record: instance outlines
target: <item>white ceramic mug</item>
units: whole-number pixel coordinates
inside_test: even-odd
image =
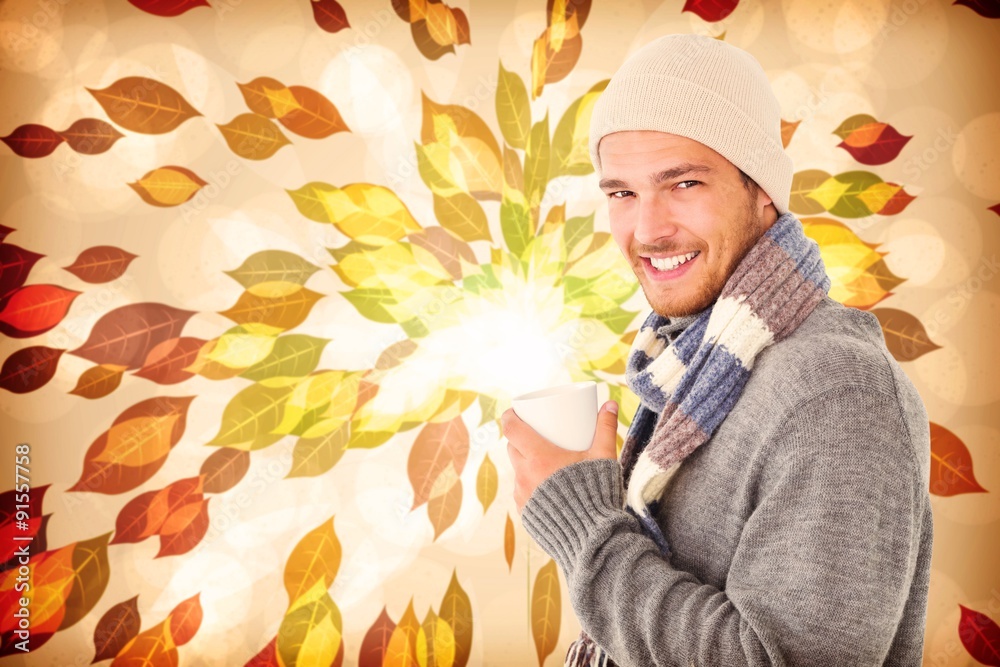
[[[585,451],[591,447],[595,435],[598,410],[597,387],[595,381],[581,381],[575,383],[551,387],[519,395],[512,399],[512,407],[516,415],[546,439],[563,448],[576,451]]]

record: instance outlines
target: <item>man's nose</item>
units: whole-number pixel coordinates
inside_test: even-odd
[[[669,206],[659,197],[654,195],[641,198],[638,207],[636,225],[634,233],[635,240],[641,244],[655,246],[660,239],[672,237],[678,230]]]

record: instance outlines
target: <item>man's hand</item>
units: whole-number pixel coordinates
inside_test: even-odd
[[[617,459],[616,435],[617,431],[618,405],[613,401],[608,401],[602,407],[598,414],[595,436],[591,448],[585,451],[573,451],[564,449],[547,440],[514,413],[513,408],[508,408],[501,417],[503,435],[508,438],[508,453],[515,472],[514,498],[519,514],[535,489],[543,480],[561,468],[583,460],[607,458]]]

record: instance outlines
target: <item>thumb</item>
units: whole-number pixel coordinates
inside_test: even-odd
[[[618,404],[614,401],[607,401],[602,407],[598,415],[595,436],[590,452],[593,458],[617,458],[617,438]]]

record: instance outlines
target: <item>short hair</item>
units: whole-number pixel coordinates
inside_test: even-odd
[[[753,196],[756,195],[760,187],[756,182],[741,169],[739,171],[744,188]]]

